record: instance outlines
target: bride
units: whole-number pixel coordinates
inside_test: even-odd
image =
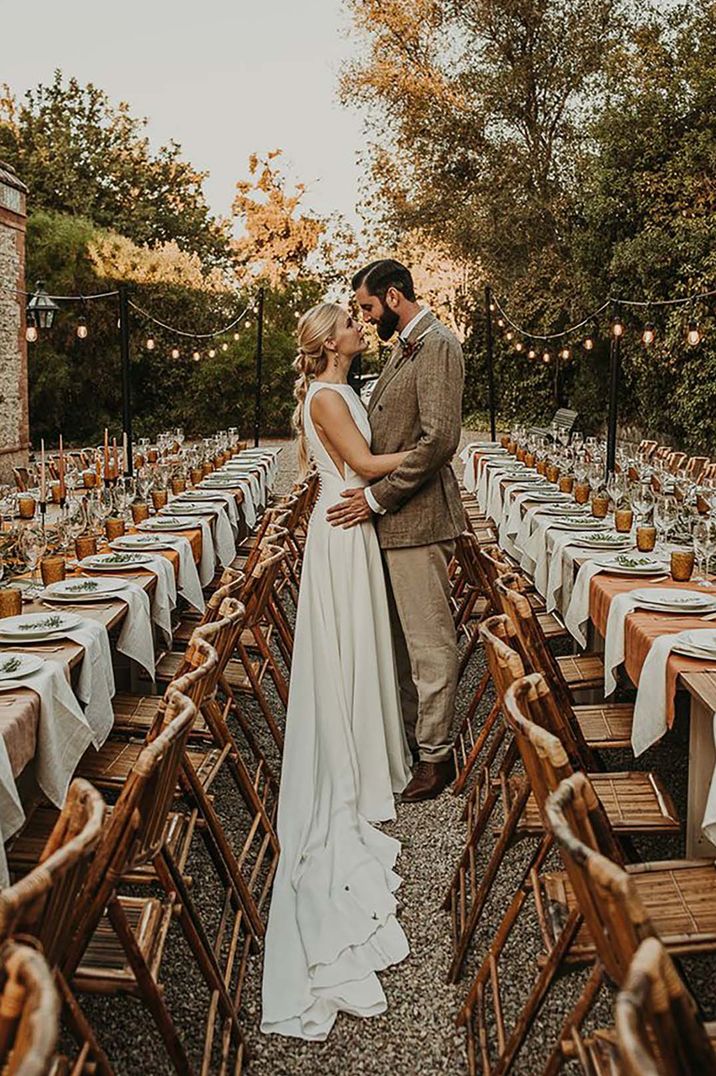
[[[373,456],[370,451],[370,429],[365,408],[346,380],[351,362],[366,346],[360,328],[342,306],[324,302],[305,313],[299,321],[295,415],[300,465],[306,470],[310,450],[320,478],[320,491],[308,528],[298,605],[278,814],[278,835],[281,847],[265,942],[262,1031],[315,1040],[325,1040],[339,1011],[365,1017],[385,1012],[386,1000],[376,972],[405,959],[410,949],[396,917],[395,893],[401,879],[392,871],[401,845],[369,823],[395,818],[394,794],[402,791],[410,779],[410,754],[403,728],[380,548],[371,522],[346,530],[329,525],[326,510],[339,502],[342,489],[359,487],[396,469],[407,453]]]

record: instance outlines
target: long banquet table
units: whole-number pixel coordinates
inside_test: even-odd
[[[465,487],[474,492],[481,507],[497,526],[500,543],[533,579],[537,590],[547,599],[547,608],[562,618],[578,642],[585,641],[575,629],[576,617],[569,614],[579,569],[604,553],[569,547],[570,537],[550,529],[547,517],[539,517],[540,507],[527,490],[518,491],[520,476],[504,476],[504,466],[514,464],[513,457],[491,456],[491,450],[467,449],[465,455]],[[686,852],[688,857],[713,857],[716,852],[716,668],[713,661],[671,653],[665,663],[665,727],[671,727],[675,718],[677,692],[687,701],[690,719],[689,780],[686,831]],[[716,623],[706,623],[702,617],[633,609],[624,618],[624,673],[639,690],[642,669],[656,639],[691,629],[716,628]],[[612,601],[618,595],[646,587],[692,589],[703,595],[705,589],[694,583],[675,583],[669,579],[636,578],[599,571],[588,580],[589,646],[603,651]],[[703,828],[708,810],[710,840]],[[716,580],[711,593],[716,595]]]
[[[39,694],[29,683],[25,686],[18,682],[14,687],[0,689],[0,840],[7,841],[23,822],[22,797],[36,795],[31,766],[37,754],[41,702]],[[257,509],[266,502],[276,471],[276,452],[269,450],[261,460],[253,452],[236,459],[242,466],[235,483],[221,490],[233,497],[238,510],[255,520]],[[81,645],[66,638],[55,638],[23,644],[0,644],[0,654],[12,651],[32,654],[60,665],[68,683],[72,685],[85,658],[85,650]],[[128,614],[128,604],[119,597],[108,596],[97,603],[83,602],[81,609],[82,620],[93,620],[107,629],[111,643],[115,640]],[[195,528],[156,532],[157,538],[187,538],[194,564],[199,566],[202,560],[205,529],[198,521]],[[130,571],[117,572],[122,578],[137,584],[150,596],[158,585],[157,574],[138,566]],[[207,500],[200,519],[209,519],[216,563],[221,563],[215,538],[215,530],[219,516],[226,507]],[[179,576],[180,554],[175,547],[155,551],[171,564],[176,580]],[[39,600],[23,601],[23,614],[48,611],[48,607]],[[77,568],[67,572],[67,578],[93,576],[99,578],[107,573]],[[4,858],[0,843],[0,876],[5,872]],[[144,681],[143,688],[147,693],[153,690],[152,682]],[[117,649],[112,645],[113,665]],[[133,533],[137,528],[128,528],[128,533]],[[69,606],[74,612],[79,607]]]

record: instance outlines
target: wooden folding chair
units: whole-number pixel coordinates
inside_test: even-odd
[[[556,976],[573,963],[590,963],[594,960],[594,947],[575,944],[581,917],[573,898],[570,904],[559,891],[565,880],[540,875],[552,844],[550,831],[543,828],[517,889],[493,937],[457,1019],[467,1029],[470,1072],[476,1072],[478,1043],[484,1073],[506,1072],[518,1054]],[[544,828],[547,796],[564,778],[573,776],[573,764],[560,736],[565,723],[544,679],[537,673],[516,680],[504,695],[503,712],[520,752],[534,804]],[[608,849],[623,860],[620,842],[630,832],[625,823],[630,821],[632,833],[643,828],[648,813],[658,829],[677,824],[669,799],[653,781],[653,775],[639,775],[634,785],[630,774],[597,774],[593,780],[600,783],[611,819],[619,820],[619,839],[608,821]],[[514,1025],[509,1029],[505,1025],[499,961],[530,898],[532,898],[545,950],[536,960],[539,971]],[[497,1040],[487,1031],[492,1018],[497,1022]],[[493,1013],[487,1011],[487,997],[493,1000]]]
[[[637,949],[616,1002],[617,1063],[624,1076],[716,1076],[716,1026],[707,1027],[703,1024],[696,1005],[662,943],[657,938],[647,938]]]
[[[637,947],[645,937],[658,936],[671,953],[692,954],[716,951],[716,866],[708,861],[664,861],[626,865],[603,806],[593,784],[583,773],[575,773],[564,779],[548,799],[545,808],[547,823],[557,842],[566,871],[566,877],[545,877],[545,897],[571,915],[575,910],[585,919],[571,946],[573,957],[591,962],[598,957],[598,964],[564,1025],[549,1062],[550,1071],[557,1071],[563,1054],[575,1040],[599,990],[603,970],[616,985],[621,987]]]
[[[529,604],[520,592],[518,578],[508,574],[496,582],[496,590],[503,611],[509,615],[515,627],[526,668],[544,675],[562,706],[572,711],[585,743],[592,751],[610,748],[630,748],[634,706],[620,703],[606,703],[574,705],[574,693],[585,690],[603,689],[604,677],[603,659],[597,655],[566,657],[555,657],[551,651]],[[599,761],[593,756],[589,763],[591,769],[599,768]]]
[[[455,981],[463,965],[471,939],[507,851],[517,838],[529,836],[544,840],[544,829],[539,807],[540,797],[531,783],[540,770],[528,764],[526,754],[531,756],[528,738],[511,737],[497,774],[485,781],[475,820],[451,883],[445,903],[450,910],[453,924],[454,956],[450,968],[450,980]],[[616,830],[622,836],[643,832],[678,832],[679,822],[669,794],[657,774],[637,772],[595,773],[592,779],[600,790]],[[485,622],[480,629],[488,660],[500,701],[503,705],[508,688],[525,673],[519,654],[510,646],[511,626],[507,617],[494,617]],[[590,754],[569,711],[565,712],[547,689],[538,707],[539,724],[553,736],[568,760],[570,769],[578,769],[588,764]],[[478,849],[498,803],[502,805],[502,823],[488,861],[478,877],[476,869]],[[516,776],[513,771],[519,754],[523,760],[526,776]],[[511,731],[515,722],[506,714]]]
[[[129,773],[98,848],[83,891],[81,919],[67,956],[67,970],[78,990],[95,993],[121,992],[139,995],[153,1017],[177,1073],[187,1074],[193,1071],[165,1000],[160,980],[169,924],[177,918],[183,935],[212,996],[205,1035],[203,1072],[209,1071],[215,1035],[222,1020],[221,1065],[225,1065],[233,1045],[236,1050],[236,1071],[240,1073],[245,1048],[238,1016],[237,998],[232,986],[237,956],[240,952],[239,983],[235,989],[240,993],[252,937],[247,906],[235,900],[231,884],[225,884],[225,899],[216,936],[212,938],[194,904],[180,868],[165,838],[167,821],[184,764],[188,734],[198,711],[186,693],[204,673],[199,667],[174,684],[163,701],[161,729],[141,750]],[[152,867],[165,898],[126,896],[116,893],[117,880],[148,864]],[[229,956],[223,966],[219,954],[226,950]],[[236,914],[230,926],[232,908]]]
[[[243,853],[235,851],[222,824],[210,791],[213,781],[231,754],[234,745],[229,741],[221,748],[189,744],[184,752],[176,794],[185,800],[191,812],[188,838],[197,828],[219,875],[231,884],[234,900],[245,907],[250,928],[256,938],[263,936],[265,927],[254,895],[241,868],[240,857]],[[240,630],[244,615],[243,607],[233,599],[224,599],[233,605],[232,613],[211,624],[196,629],[188,652],[192,668],[190,674],[184,674],[180,682],[198,710],[202,710],[206,699],[211,699],[216,689],[219,670],[219,655],[214,644],[223,652],[227,637]],[[153,697],[154,719],[144,741],[127,740],[124,736],[111,736],[99,751],[88,749],[77,770],[99,787],[117,792],[121,790],[143,749],[144,744],[152,742],[162,729],[164,720],[162,700]],[[255,797],[251,797],[251,817],[256,810]],[[263,826],[268,823],[267,812],[261,812]],[[137,707],[144,705],[146,700],[138,696]]]
[[[59,1032],[60,1000],[51,970],[42,954],[33,948],[8,939],[0,950],[0,1065],[5,1076],[45,1076],[53,1069],[55,1061],[55,1049]]]
[[[94,1066],[104,1076],[114,1076],[111,1063],[102,1049],[90,1024],[78,1004],[65,974],[65,961],[81,904],[81,897],[92,860],[101,837],[105,812],[104,800],[98,791],[86,781],[76,778],[70,786],[64,805],[42,850],[39,862],[24,876],[0,892],[0,940],[5,941],[12,937],[31,937],[35,940],[53,974],[67,1024],[79,1050],[78,1063]]]
[[[283,735],[263,687],[263,681],[266,671],[270,676],[285,712],[288,702],[288,685],[266,640],[265,627],[267,612],[277,579],[287,555],[284,549],[267,544],[262,550],[262,555],[248,579],[241,597],[246,609],[244,630],[252,636],[261,661],[260,666],[254,661],[242,637],[237,642],[236,650],[237,656],[229,661],[221,679],[221,686],[239,710],[238,693],[243,692],[252,694],[258,705],[279,751],[283,751]]]

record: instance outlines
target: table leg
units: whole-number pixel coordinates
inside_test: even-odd
[[[713,858],[716,854],[716,846],[701,832],[701,825],[711,782],[716,764],[716,749],[714,744],[713,721],[713,714],[705,705],[692,696],[690,703],[690,724],[688,798],[686,829],[686,858]]]

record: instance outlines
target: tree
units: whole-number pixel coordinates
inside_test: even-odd
[[[300,211],[306,188],[304,184],[298,183],[290,194],[287,189],[287,181],[275,163],[283,151],[277,149],[263,158],[254,153],[249,160],[249,180],[237,182],[232,214],[244,226],[244,235],[234,242],[234,253],[239,270],[256,278],[262,278],[272,287],[282,287],[306,268],[309,258],[316,252],[326,228],[325,222],[310,214]]]
[[[97,226],[110,228],[143,245],[174,241],[182,249],[211,264],[226,264],[229,255],[227,225],[211,216],[202,188],[206,173],[199,172],[182,159],[180,146],[174,140],[153,154],[145,132],[147,121],[132,116],[127,103],[112,104],[105,92],[90,83],[83,86],[74,78],[65,79],[58,69],[51,84],[30,90],[22,103],[17,102],[6,86],[0,97],[0,156],[14,167],[32,192],[31,210],[42,209],[91,219]]]

